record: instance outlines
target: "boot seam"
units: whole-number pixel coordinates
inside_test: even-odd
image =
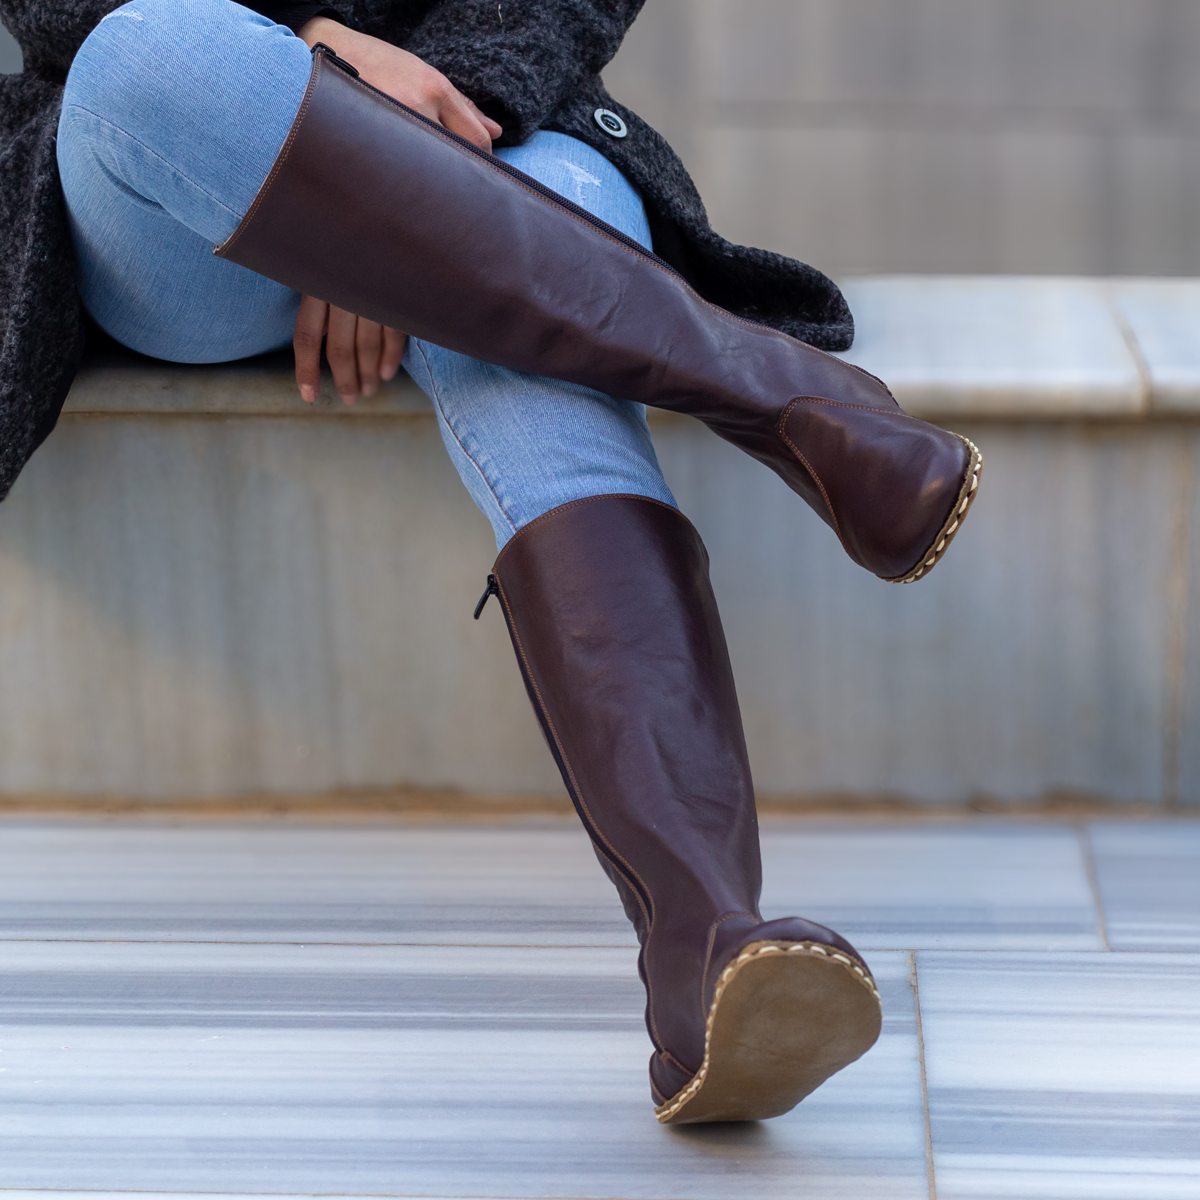
[[[668,1061],[680,1070],[689,1075],[689,1077],[694,1076],[699,1068],[690,1068],[684,1064],[668,1050],[660,1047],[659,1052],[664,1061]]]
[[[572,790],[590,825],[616,865],[635,880],[639,886],[631,888],[645,917],[647,926],[646,942],[648,943],[654,927],[653,902],[650,890],[638,873],[619,853],[604,834],[591,812],[535,677],[514,620],[511,607],[508,603],[502,580],[496,575],[498,595],[507,616],[511,639],[542,712],[547,728],[553,737],[563,764],[569,776]],[[648,970],[645,977],[652,1038],[660,1050],[664,1044],[655,1017],[653,987]],[[574,505],[588,502],[582,500],[570,503]],[[652,907],[647,909],[647,899]]]
[[[213,250],[214,256],[223,257],[234,246],[251,221],[286,162],[312,99],[317,81],[324,64],[322,55],[316,55],[302,101],[284,143],[268,176],[259,189],[250,208],[241,222],[227,240]]]
[[[823,482],[807,458],[789,436],[786,429],[787,418],[806,398],[794,398],[784,410],[779,419],[777,429],[780,436],[809,474],[818,488],[829,512],[834,531],[846,552],[850,553],[843,536],[837,516],[827,491]],[[847,407],[856,408],[865,406],[843,405]],[[829,402],[837,404],[841,402]]]
[[[720,925],[731,918],[742,916],[749,916],[761,922],[754,914],[741,910],[733,910],[723,914],[714,921],[710,927],[707,941],[706,952],[701,977],[701,998],[703,1002],[706,978],[711,964],[711,958],[717,932]]]
[[[786,408],[785,414],[791,411],[799,404],[822,404],[878,414],[904,418],[912,422],[922,424],[930,424],[905,411],[897,405],[894,410],[868,405],[855,404],[826,397],[802,396],[793,399]]]

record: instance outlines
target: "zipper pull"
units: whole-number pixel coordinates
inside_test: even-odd
[[[354,78],[358,78],[360,74],[355,67],[341,58],[326,43],[318,42],[312,48],[312,54],[320,53],[335,66],[339,68]]]
[[[474,613],[474,619],[478,622],[486,604],[491,596],[499,594],[499,588],[495,575],[489,575],[487,579],[487,586],[476,607]]]

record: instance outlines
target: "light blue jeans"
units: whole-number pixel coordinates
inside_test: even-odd
[[[117,341],[151,357],[190,363],[229,361],[289,346],[300,297],[296,293],[211,253],[240,223],[281,148],[303,97],[310,70],[309,48],[288,30],[228,0],[134,0],[106,16],[85,42],[69,70],[56,149],[79,265],[79,286],[86,311]],[[596,495],[637,494],[675,504],[658,466],[642,407],[580,387],[499,368],[411,338],[403,366],[434,404],[445,444],[470,494],[494,527],[498,548],[530,520],[568,501]],[[575,139],[542,130],[523,146],[500,150],[498,155],[646,245],[651,242],[645,213],[636,191],[602,155]]]

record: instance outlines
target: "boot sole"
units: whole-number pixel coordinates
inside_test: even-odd
[[[707,1023],[705,1055],[701,1068],[685,1088],[654,1111],[663,1124],[759,1120],[785,1114],[832,1075],[863,1055],[879,1037],[882,1015],[878,991],[869,973],[851,957],[818,942],[760,942],[749,945],[729,964],[718,981]]]
[[[959,434],[953,434],[969,448],[971,456],[962,487],[948,519],[917,567],[903,576],[893,577],[885,581],[902,584],[914,582],[924,576],[941,560],[966,516],[975,498],[983,466],[983,456],[976,446],[968,439]]]

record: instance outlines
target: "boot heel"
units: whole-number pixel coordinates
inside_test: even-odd
[[[870,975],[849,956],[819,943],[752,942],[732,961],[719,978],[708,1017],[704,1061],[694,1079],[674,1097],[654,1110],[663,1124],[759,1120],[785,1114],[832,1075],[863,1055],[879,1037],[882,1015],[878,991]]]

